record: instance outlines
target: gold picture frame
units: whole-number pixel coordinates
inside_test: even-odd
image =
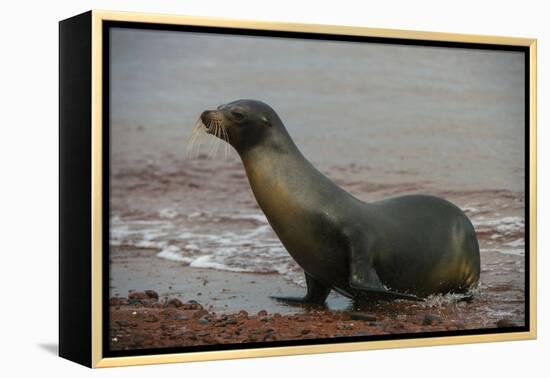
[[[537,334],[536,303],[536,211],[537,207],[536,148],[536,97],[536,64],[537,44],[536,39],[413,31],[330,25],[284,23],[154,14],[118,12],[94,10],[60,23],[60,93],[61,163],[60,298],[60,355],[90,367],[106,367],[275,356],[410,347],[535,339]],[[528,57],[528,110],[529,138],[526,142],[529,166],[526,208],[529,212],[529,235],[524,235],[529,249],[526,270],[530,273],[526,279],[529,290],[525,294],[528,300],[528,330],[519,332],[492,333],[338,343],[269,347],[114,357],[105,357],[103,351],[104,339],[104,241],[103,204],[105,193],[103,184],[104,120],[103,107],[104,29],[106,22],[124,22],[140,24],[177,25],[298,33],[314,33],[326,35],[367,37],[416,41],[512,46],[524,48]],[[70,154],[75,152],[70,146],[77,138],[90,148],[78,153],[89,154],[89,167],[70,168]],[[70,187],[69,183],[79,179],[78,174],[88,177],[81,183],[86,192],[78,191],[78,187]],[[86,212],[78,214],[70,213],[75,203],[81,203]],[[79,216],[90,218],[80,223],[73,221]],[[69,65],[81,63],[81,71]],[[81,250],[85,252],[80,256],[69,256]],[[68,234],[76,232],[76,236],[69,240]],[[89,121],[89,128],[79,123]],[[84,346],[75,351],[80,342]],[[82,132],[73,129],[81,126]],[[82,312],[90,315],[82,318]],[[88,235],[81,238],[79,233]]]

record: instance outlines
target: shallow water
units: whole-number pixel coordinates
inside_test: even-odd
[[[253,38],[120,30],[112,33],[111,98],[111,245],[156,248],[158,258],[177,260],[194,267],[234,271],[275,272],[302,286],[304,274],[283,248],[256,204],[239,159],[232,151],[228,159],[185,159],[185,145],[200,111],[239,98],[259,98],[273,105],[301,150],[320,170],[360,199],[371,201],[402,194],[423,193],[443,196],[461,207],[472,220],[480,241],[482,267],[480,288],[474,301],[461,309],[464,318],[483,319],[484,324],[508,316],[520,325],[524,320],[525,229],[524,166],[524,84],[523,57],[520,53],[474,50]],[[444,298],[436,297],[426,303],[450,312]]]

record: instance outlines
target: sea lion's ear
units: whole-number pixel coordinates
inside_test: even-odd
[[[272,126],[270,121],[269,121],[268,117],[264,115],[265,116],[261,116],[260,118],[264,125],[270,127]]]

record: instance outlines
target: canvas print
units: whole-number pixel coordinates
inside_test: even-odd
[[[522,330],[526,325],[526,96],[526,53],[502,48],[349,41],[123,27],[110,27],[108,43],[109,157],[108,340],[108,352],[117,353],[199,350],[375,340]]]

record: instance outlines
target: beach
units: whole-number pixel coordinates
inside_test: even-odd
[[[119,215],[115,218],[110,256],[110,336],[112,350],[207,345],[212,342],[225,344],[310,338],[329,338],[437,331],[519,327],[525,325],[525,259],[521,252],[523,194],[509,191],[482,191],[438,192],[420,184],[366,184],[360,180],[343,180],[338,174],[348,177],[368,170],[351,167],[348,173],[338,166],[334,171],[334,180],[354,194],[368,193],[368,200],[419,191],[443,196],[463,208],[475,225],[482,252],[480,285],[469,299],[457,295],[435,295],[422,302],[396,301],[355,306],[349,299],[332,292],[324,308],[288,306],[269,297],[275,295],[301,296],[305,293],[303,273],[281,246],[269,253],[277,241],[256,205],[240,163],[197,159],[193,170],[188,164],[177,172],[164,172],[161,167],[147,167],[132,179],[128,174],[110,194],[121,202],[129,195],[140,207],[141,211],[117,209]],[[219,185],[230,191],[232,201],[239,204],[238,211],[229,214],[224,194],[219,192]],[[158,207],[160,198],[178,196],[182,187],[185,193],[175,204]],[[158,297],[152,301],[144,292],[154,291]],[[351,318],[357,313],[364,314],[367,320]],[[136,186],[133,180],[139,180],[145,186]],[[237,323],[222,326],[229,319]],[[190,209],[185,214],[177,209]]]

